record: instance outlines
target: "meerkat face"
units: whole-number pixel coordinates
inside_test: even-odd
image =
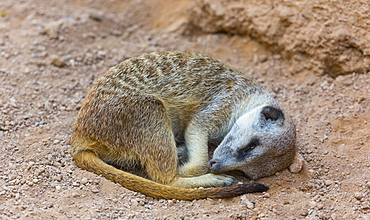
[[[232,170],[239,170],[243,172],[251,179],[257,179],[266,176],[272,175],[279,171],[288,167],[292,162],[295,152],[295,140],[296,136],[295,129],[292,119],[289,115],[285,115],[280,109],[270,106],[264,106],[252,110],[239,118],[214,152],[213,158],[209,163],[210,170],[214,173],[219,173]]]

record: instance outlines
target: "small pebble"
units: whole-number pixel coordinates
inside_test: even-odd
[[[80,182],[80,183],[84,185],[88,183],[88,179],[86,178],[82,178]]]
[[[360,192],[356,192],[355,191],[354,196],[357,200],[361,200],[363,198],[363,194]]]
[[[324,183],[326,186],[329,186],[333,184],[334,182],[330,180],[325,180]]]
[[[309,214],[308,210],[304,210],[302,211],[301,211],[300,215],[303,216],[307,216]]]
[[[57,67],[62,67],[66,64],[65,63],[62,58],[57,55],[50,55],[48,58],[49,62],[53,65]]]
[[[54,39],[58,38],[59,33],[58,33],[62,23],[58,21],[54,21],[56,22],[51,22],[45,25],[44,28],[44,33],[50,37],[50,39]]]
[[[304,162],[304,159],[302,155],[298,153],[296,153],[295,158],[294,156],[293,162],[289,167],[290,172],[294,173],[298,173],[302,170]]]
[[[261,62],[266,62],[268,58],[265,54],[263,54],[259,56],[260,63]]]
[[[249,201],[246,202],[246,207],[249,209],[254,209],[255,205],[253,202]]]
[[[80,197],[80,194],[76,192],[72,192],[72,196],[73,198],[77,198]]]
[[[262,196],[264,198],[270,198],[270,194],[265,192],[264,192]]]
[[[168,203],[168,207],[172,207],[174,204],[175,203],[171,200],[169,200]]]

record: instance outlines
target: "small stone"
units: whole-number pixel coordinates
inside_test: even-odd
[[[264,198],[270,198],[270,194],[265,192],[264,192],[262,196]]]
[[[289,167],[290,172],[294,173],[298,173],[302,170],[304,162],[304,159],[302,155],[298,153],[296,153],[295,158],[294,156],[293,162]]]
[[[249,209],[254,209],[255,205],[254,202],[250,201],[247,201],[246,203],[246,207]]]
[[[324,205],[320,203],[318,204],[317,205],[317,209],[320,210],[324,208]]]
[[[265,54],[263,54],[259,56],[260,63],[261,62],[266,62],[268,58]]]
[[[80,197],[80,194],[76,192],[73,192],[72,195],[73,198],[77,198]]]
[[[89,16],[89,18],[93,20],[98,22],[102,22],[103,19],[102,16],[96,13],[91,13]]]
[[[303,216],[307,216],[309,214],[308,210],[304,210],[302,211],[301,211],[300,215]]]
[[[62,58],[57,55],[50,55],[48,58],[49,62],[55,66],[58,67],[62,67],[66,64],[65,63]]]
[[[80,182],[80,183],[84,185],[88,183],[88,179],[86,178],[82,178]]]
[[[245,202],[249,200],[247,199],[246,195],[243,195],[240,197],[241,201]]]
[[[355,191],[354,196],[357,200],[361,200],[363,198],[363,194],[360,192],[356,192]]]
[[[312,202],[309,202],[311,208],[315,208],[317,205],[318,204],[314,201],[310,201]]]
[[[332,219],[339,219],[338,216],[338,214],[336,213],[332,213],[331,216]]]
[[[329,186],[333,184],[334,182],[330,180],[325,180],[324,183],[326,186]]]
[[[53,156],[50,154],[46,155],[45,157],[48,161],[52,161],[53,160]]]
[[[370,181],[367,181],[365,185],[366,185],[366,188],[367,186],[370,190]],[[1,138],[1,134],[0,132],[0,136]]]
[[[54,21],[56,22],[51,22],[45,25],[44,28],[44,33],[50,37],[51,39],[55,39],[58,38],[59,33],[57,32],[59,32],[59,28],[61,27],[62,22],[58,21]]]

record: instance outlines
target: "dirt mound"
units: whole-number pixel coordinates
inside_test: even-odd
[[[276,53],[282,54],[288,65],[288,69],[292,74],[306,71],[317,74],[327,74],[334,77],[343,74],[347,74],[355,72],[365,72],[370,70],[370,35],[368,31],[370,27],[368,4],[361,1],[329,1],[324,4],[320,1],[284,1],[280,0],[268,1],[238,0],[197,0],[195,6],[191,8],[191,23],[206,32],[211,33],[227,32],[225,33],[248,35],[265,45]]]

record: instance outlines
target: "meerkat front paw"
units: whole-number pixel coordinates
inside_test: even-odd
[[[194,177],[203,175],[207,173],[208,169],[208,167],[202,164],[203,165],[195,164],[197,165],[191,164],[184,164],[183,166],[179,167],[179,171],[178,169],[179,175],[181,177]]]
[[[180,178],[175,182],[172,185],[176,187],[187,188],[191,188],[206,187],[204,188],[211,187],[220,187],[227,186],[232,184],[237,180],[234,177],[226,175],[218,175],[209,173],[207,174],[195,177],[184,178]]]
[[[210,184],[209,186],[217,187],[228,186],[236,182],[236,178],[232,176],[226,175],[207,174],[206,174],[205,176],[207,176],[209,175],[210,180]]]

